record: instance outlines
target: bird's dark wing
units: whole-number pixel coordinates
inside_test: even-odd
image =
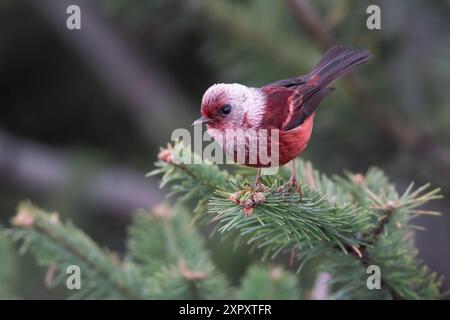
[[[261,88],[267,93],[269,109],[263,117],[264,123],[276,126],[276,128],[288,131],[302,125],[305,120],[315,112],[323,98],[330,94],[333,89],[328,87],[332,82],[352,71],[353,69],[369,60],[373,56],[366,50],[354,50],[345,46],[334,46],[327,51],[314,69],[309,74],[294,78],[287,79],[274,82]],[[276,99],[272,99],[271,94],[276,94]]]
[[[323,98],[332,92],[333,88],[324,88],[314,85],[304,85],[299,87],[295,90],[284,87],[263,87],[262,90],[266,93],[267,99],[266,109],[261,122],[261,127],[266,128],[275,128],[286,131],[291,130],[301,125],[316,110]]]
[[[312,85],[305,85],[298,88],[295,92],[290,98],[291,111],[288,118],[285,121],[282,128],[285,132],[296,128],[302,125],[307,118],[313,114],[320,104],[324,98],[330,94],[335,88],[324,88],[320,86]]]
[[[272,86],[260,88],[265,93],[267,98],[265,111],[261,120],[260,127],[268,129],[274,128],[275,129],[282,129],[284,123],[287,118],[292,111],[291,104],[291,97],[295,94],[294,90],[284,87],[279,87]]]

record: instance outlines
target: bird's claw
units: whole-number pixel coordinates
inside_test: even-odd
[[[263,184],[263,183],[259,181],[253,184],[253,191],[256,192],[264,192],[268,190],[268,187]]]
[[[285,194],[291,191],[293,191],[299,194],[302,199],[304,195],[301,186],[301,185],[296,178],[292,178],[292,176],[286,183],[279,187],[275,190],[275,193],[278,194],[284,193]]]

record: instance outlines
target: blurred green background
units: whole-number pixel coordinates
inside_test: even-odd
[[[127,227],[135,210],[140,207],[151,208],[164,200],[164,190],[158,189],[156,180],[144,178],[144,174],[151,170],[159,148],[169,142],[172,129],[187,127],[198,117],[201,97],[210,84],[221,82],[237,82],[256,86],[306,73],[316,64],[325,49],[335,43],[369,49],[376,57],[352,76],[335,83],[336,90],[319,108],[311,143],[303,156],[325,173],[362,172],[371,166],[382,167],[402,191],[412,179],[419,184],[428,182],[442,188],[445,199],[435,203],[431,209],[442,211],[444,216],[436,218],[421,218],[416,222],[428,230],[417,234],[417,243],[424,261],[435,271],[446,276],[444,288],[450,288],[450,215],[450,158],[450,1],[403,0],[395,1],[318,0],[175,1],[171,0],[6,0],[0,4],[0,223],[7,226],[19,200],[28,199],[73,221],[103,246],[122,252]],[[61,294],[44,286],[45,271],[36,267],[31,256],[17,257],[18,275],[14,282],[17,296],[25,298],[59,298]],[[233,251],[230,244],[210,241],[209,246],[217,265],[236,283],[252,258],[244,249]],[[66,7],[75,3],[81,7],[82,30],[67,30],[66,25]],[[381,7],[381,30],[368,30],[366,9],[372,3]]]

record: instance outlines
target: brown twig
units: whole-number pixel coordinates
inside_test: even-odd
[[[150,208],[158,204],[163,200],[164,196],[155,183],[151,183],[144,175],[131,169],[117,166],[111,166],[99,168],[90,174],[86,174],[81,184],[73,185],[77,171],[72,162],[64,154],[53,149],[24,139],[20,139],[0,130],[0,174],[2,182],[17,186],[27,191],[27,196],[34,195],[46,195],[71,186],[71,194],[76,194],[85,202],[104,212],[119,215],[130,214],[139,207]]]
[[[386,225],[387,225],[395,211],[395,208],[389,205],[387,205],[385,209],[385,214],[382,216],[374,230],[372,232],[372,239],[365,245],[363,245],[358,248],[352,248],[354,251],[350,251],[361,263],[365,268],[369,267],[372,263],[369,256],[367,252],[368,247],[375,245],[381,236],[383,232]],[[401,300],[404,298],[398,294],[382,277],[381,282],[381,286],[387,289],[395,300]]]

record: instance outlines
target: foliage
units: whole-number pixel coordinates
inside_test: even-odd
[[[233,175],[209,163],[191,165],[182,162],[171,146],[160,153],[157,169],[150,174],[162,174],[162,185],[171,185],[172,194],[180,200],[178,205],[171,209],[165,205],[156,206],[151,214],[143,210],[137,213],[129,229],[128,250],[122,259],[116,254],[100,247],[84,233],[69,222],[60,223],[58,213],[48,213],[26,202],[19,205],[17,213],[12,222],[13,227],[4,232],[13,242],[20,242],[19,253],[31,251],[40,265],[48,268],[46,282],[51,287],[63,287],[67,278],[67,268],[72,265],[78,265],[82,273],[81,290],[67,291],[70,298],[173,299],[220,299],[234,297],[245,299],[296,299],[301,296],[297,275],[276,266],[253,265],[241,281],[240,288],[231,288],[226,278],[211,261],[202,237],[193,225],[188,213],[181,205],[197,201],[195,216],[214,224],[214,234],[236,238],[237,245],[244,243],[260,255],[263,261],[290,255],[290,267],[294,265],[301,274],[302,267],[311,257],[321,261],[316,272],[323,271],[331,274],[329,297],[337,299],[400,298],[408,299],[439,298],[440,280],[417,259],[417,252],[412,241],[416,227],[410,220],[417,215],[438,213],[417,209],[426,202],[439,198],[438,189],[430,190],[428,184],[415,190],[412,183],[401,195],[380,170],[372,168],[365,175],[348,173],[344,176],[330,178],[314,170],[310,162],[298,161],[298,173],[303,183],[303,197],[294,192],[277,193],[277,189],[285,178],[284,168],[277,175],[264,177],[262,186],[253,188],[244,176],[251,176],[250,170],[237,168]],[[382,290],[368,290],[366,268],[374,264],[381,268]],[[193,156],[185,147],[179,154]],[[1,276],[6,276],[12,270],[2,270]]]
[[[187,165],[181,162],[175,151],[169,161],[158,161],[159,168],[150,174],[163,174],[163,184],[171,183],[184,200],[209,197],[207,214],[215,223],[215,231],[226,236],[235,235],[237,242],[246,244],[260,252],[262,259],[273,259],[284,253],[289,254],[296,258],[299,272],[305,262],[314,257],[322,258],[321,269],[333,275],[330,284],[332,288],[331,297],[344,299],[359,298],[402,298],[411,299],[440,297],[439,288],[441,280],[427,269],[417,257],[417,251],[412,242],[415,231],[418,227],[411,223],[411,219],[419,215],[438,215],[436,212],[420,210],[420,206],[431,200],[440,198],[438,189],[430,189],[428,184],[414,190],[413,183],[401,194],[379,169],[371,168],[365,175],[348,173],[342,177],[337,176],[330,178],[314,170],[311,164],[299,161],[297,166],[300,179],[304,182],[302,198],[297,193],[279,194],[275,191],[282,181],[283,172],[276,176],[264,177],[264,190],[255,190],[239,171],[234,175],[225,173],[212,164],[196,165]],[[369,265],[378,265],[382,271],[382,290],[368,290],[366,286],[367,275],[366,270]],[[182,189],[190,185],[216,186],[201,195],[193,193],[190,188]],[[186,148],[181,154],[191,152]],[[249,169],[243,169],[248,175]]]
[[[161,187],[170,187],[170,195],[177,198],[179,204],[172,208],[158,207],[151,212],[139,211],[130,229],[126,252],[123,257],[100,247],[83,232],[70,223],[61,223],[57,214],[46,212],[28,203],[21,204],[10,229],[0,231],[0,297],[14,297],[15,264],[9,240],[20,243],[19,252],[30,251],[47,271],[49,287],[64,287],[67,267],[76,264],[82,269],[82,291],[66,291],[70,298],[91,298],[193,299],[202,298],[294,299],[307,297],[305,288],[299,288],[299,277],[304,275],[304,265],[314,260],[318,270],[330,273],[329,299],[409,299],[440,298],[440,278],[423,265],[414,244],[414,234],[418,228],[411,220],[417,216],[436,213],[419,209],[429,201],[439,198],[438,191],[425,186],[400,192],[379,169],[371,168],[364,174],[347,173],[342,176],[329,177],[314,170],[310,163],[299,161],[297,167],[305,195],[275,193],[276,188],[287,178],[285,168],[276,176],[263,177],[265,188],[252,191],[253,170],[237,167],[230,173],[210,164],[192,165],[162,159],[153,173],[162,175]],[[367,101],[382,100],[369,113],[355,96],[356,87],[336,91],[332,108],[321,114],[324,129],[317,132],[321,147],[312,151],[315,162],[329,170],[336,166],[352,167],[352,160],[363,166],[372,161],[380,162],[382,152],[387,153],[383,167],[395,166],[399,171],[404,170],[404,152],[415,162],[413,155],[424,156],[411,167],[416,171],[434,170],[447,185],[446,176],[433,159],[440,159],[440,153],[433,153],[434,144],[417,133],[424,127],[439,132],[448,141],[448,102],[448,90],[440,90],[448,80],[447,47],[436,32],[427,32],[436,39],[425,43],[412,32],[399,40],[403,23],[389,23],[389,11],[396,12],[410,4],[382,4],[398,10],[384,10],[383,33],[361,30],[368,1],[352,5],[347,1],[320,0],[313,4],[318,8],[320,25],[329,31],[330,41],[369,48],[376,56],[361,80],[366,80],[370,90],[361,90]],[[176,67],[175,78],[184,79],[180,73],[193,74],[203,68],[212,68],[215,73],[207,76],[222,81],[244,82],[254,86],[307,72],[320,59],[320,45],[296,19],[286,6],[287,1],[164,1],[92,0],[108,17],[115,15],[135,33],[151,38],[152,49],[161,56],[168,52],[181,52],[171,58],[193,66],[187,73]],[[254,251],[265,263],[248,268],[239,288],[233,288],[205,249],[204,239],[194,225],[198,220],[213,225],[215,236],[234,238],[237,244]],[[367,269],[370,264],[381,267],[382,290],[367,290]],[[191,63],[177,45],[189,41],[193,51],[201,51],[201,62]],[[432,7],[427,3],[419,6],[415,16],[394,14],[394,21],[417,19],[417,14]],[[284,269],[267,265],[267,260],[282,262],[289,260]],[[401,125],[403,118],[410,118],[412,131]],[[421,19],[417,25],[433,25]],[[194,214],[191,220],[187,209],[191,207]],[[389,130],[388,122],[395,123],[394,130]],[[421,59],[407,59],[411,54]],[[327,132],[335,138],[327,139]],[[334,161],[328,161],[331,153]]]
[[[14,281],[16,277],[16,270],[15,257],[13,249],[8,239],[3,235],[3,229],[0,225],[0,282],[0,300],[5,299],[10,299],[15,297]]]
[[[242,280],[242,284],[237,295],[238,299],[253,299],[272,300],[277,299],[292,300],[299,299],[298,280],[295,275],[279,267],[268,268],[268,267],[260,265],[251,266]]]
[[[66,282],[68,266],[77,265],[82,271],[82,281],[81,290],[75,291],[71,298],[135,298],[140,296],[142,290],[139,283],[133,273],[124,272],[116,256],[110,252],[101,249],[85,234],[69,222],[65,224],[61,223],[56,213],[49,214],[42,210],[33,206],[29,203],[23,203],[18,207],[18,212],[12,222],[15,228],[7,230],[6,234],[14,241],[20,241],[19,253],[22,254],[29,250],[33,253],[39,265],[52,269],[54,274],[48,284],[51,288]]]
[[[122,262],[115,253],[100,248],[86,235],[70,223],[62,224],[55,213],[50,214],[27,203],[22,203],[13,221],[14,228],[5,231],[13,241],[20,241],[19,254],[29,250],[33,253],[40,265],[52,269],[53,275],[49,285],[53,287],[64,285],[67,278],[66,269],[71,265],[79,266],[82,273],[81,290],[68,291],[70,298],[97,298],[129,299],[146,298],[224,298],[228,287],[225,280],[212,266],[203,247],[203,243],[194,229],[187,229],[185,214],[181,213],[174,216],[161,216],[161,210],[169,210],[160,208],[152,215],[146,212],[139,213],[130,229],[129,253]],[[197,287],[193,295],[192,286]]]

